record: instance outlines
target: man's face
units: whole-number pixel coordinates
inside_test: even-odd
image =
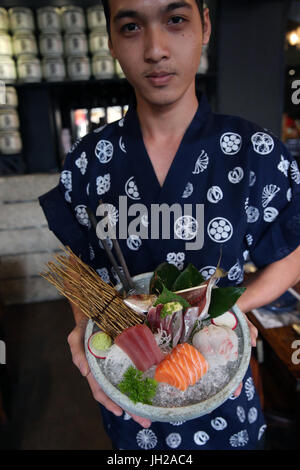
[[[210,33],[210,23],[208,10],[205,10],[203,27],[198,7],[194,0],[110,0],[111,26],[111,32],[110,49],[113,56],[118,59],[128,80],[134,88],[138,99],[142,99],[152,104],[163,106],[174,103],[182,97],[194,84],[194,80],[199,66],[203,44],[208,44]]]

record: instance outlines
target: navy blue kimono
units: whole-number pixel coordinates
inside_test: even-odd
[[[240,285],[243,280],[243,268],[245,261],[252,260],[259,269],[282,258],[296,249],[300,243],[300,172],[297,164],[285,147],[271,132],[243,119],[213,113],[203,94],[197,112],[186,132],[162,187],[159,183],[144,145],[136,109],[131,105],[125,118],[94,131],[75,143],[67,157],[58,186],[39,198],[50,227],[63,244],[68,246],[97,272],[107,282],[118,283],[118,277],[111,265],[102,244],[90,223],[86,210],[87,206],[96,214],[99,200],[103,200],[111,225],[124,237],[119,242],[129,268],[131,275],[152,271],[164,260],[174,264],[181,270],[191,261],[205,277],[211,276],[217,265],[222,247],[221,267],[229,274],[219,281],[219,286]],[[254,449],[258,447],[266,427],[249,367],[243,382],[243,390],[238,398],[232,397],[212,413],[198,419],[182,423],[153,423],[149,429],[143,429],[125,412],[123,416],[117,417],[102,408],[104,426],[115,447],[119,449],[182,449],[187,450],[200,449]],[[164,205],[175,208],[167,221],[164,213],[164,225],[151,233],[154,218],[157,226],[157,219],[153,209]],[[137,219],[140,207],[139,223],[125,233],[131,222]],[[170,230],[165,237],[166,224]]]

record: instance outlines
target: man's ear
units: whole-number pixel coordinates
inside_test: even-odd
[[[211,24],[209,10],[210,9],[206,8],[204,9],[203,34],[203,45],[207,45],[209,42],[211,34]]]

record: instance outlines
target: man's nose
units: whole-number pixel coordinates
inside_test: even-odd
[[[148,28],[145,35],[144,54],[144,58],[146,62],[158,62],[163,59],[168,58],[170,53],[169,51],[168,42],[167,32],[165,32],[159,27]]]

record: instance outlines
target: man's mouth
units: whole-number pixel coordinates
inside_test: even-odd
[[[162,86],[167,84],[174,77],[175,73],[173,73],[165,71],[160,71],[162,72],[152,72],[148,73],[145,75],[148,80],[152,85],[157,86]]]

